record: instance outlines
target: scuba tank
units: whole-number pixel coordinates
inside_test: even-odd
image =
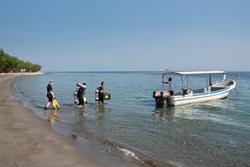
[[[83,101],[85,105],[87,102],[87,97],[83,96]]]
[[[111,98],[111,94],[109,93],[104,93],[104,100],[110,100]]]
[[[79,87],[86,89],[86,84],[85,83],[81,84],[83,83],[77,83],[76,86]]]
[[[98,101],[99,99],[99,95],[98,95],[99,93],[99,89],[97,88],[95,92],[95,101]]]
[[[73,93],[74,99],[74,104],[77,104],[78,102],[77,94],[78,88],[76,88],[74,94]]]
[[[55,99],[52,101],[53,109],[59,110],[60,108],[60,106],[57,100]]]

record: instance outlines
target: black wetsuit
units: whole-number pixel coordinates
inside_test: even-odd
[[[53,98],[53,95],[51,94],[52,88],[51,84],[48,84],[47,87],[47,97],[49,102],[52,102]]]
[[[80,87],[77,92],[77,97],[79,102],[78,105],[84,105],[84,101],[83,97],[85,90],[84,88]]]
[[[98,93],[98,101],[104,103],[104,91],[103,93],[104,90],[102,86],[101,86],[97,89],[99,90]]]

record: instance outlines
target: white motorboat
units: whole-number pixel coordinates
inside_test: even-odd
[[[230,91],[234,89],[237,83],[233,80],[227,80],[225,71],[188,71],[190,72],[184,71],[178,71],[180,72],[166,70],[168,71],[163,73],[162,78],[162,83],[165,84],[169,84],[166,80],[166,78],[174,75],[176,76],[180,76],[182,81],[182,86],[181,90],[180,90],[175,93],[171,94],[169,90],[160,90],[154,91],[153,96],[155,100],[157,106],[168,105],[174,105],[172,106],[201,102],[220,99],[227,97],[229,95]],[[193,90],[188,87],[189,80],[188,80],[190,75],[208,75],[209,77],[208,84],[205,88],[195,89]],[[212,75],[214,74],[219,74],[223,75],[222,80],[212,83]]]

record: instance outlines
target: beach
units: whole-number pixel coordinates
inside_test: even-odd
[[[71,166],[78,167],[100,167],[105,165],[96,162],[94,159],[84,157],[81,153],[73,139],[59,134],[52,129],[47,122],[33,115],[32,111],[22,106],[11,93],[11,84],[14,78],[19,76],[38,75],[41,73],[26,73],[24,74],[1,74],[0,77],[0,130],[0,166],[5,167],[44,167],[56,167],[54,166],[67,167]]]

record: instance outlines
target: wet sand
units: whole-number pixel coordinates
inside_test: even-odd
[[[81,154],[76,142],[72,139],[70,137],[64,136],[54,132],[47,122],[36,117],[31,110],[23,107],[11,94],[11,83],[15,77],[26,75],[37,75],[41,73],[32,74],[28,73],[24,74],[0,74],[0,145],[0,166],[3,167],[62,167],[96,167],[107,166],[95,160],[95,158],[86,157]]]

